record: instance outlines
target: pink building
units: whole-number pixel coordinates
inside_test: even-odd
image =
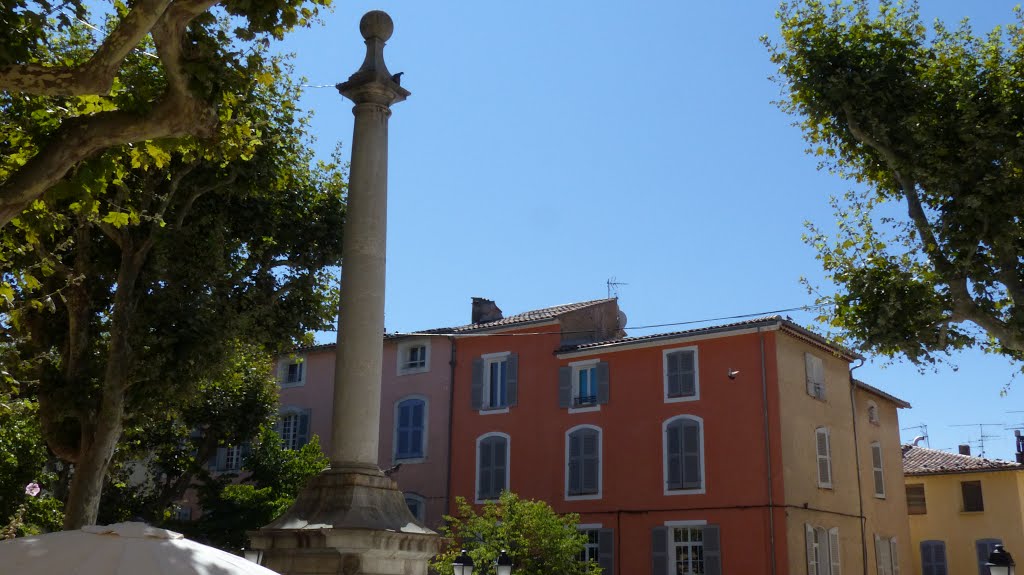
[[[415,516],[428,526],[436,527],[447,507],[448,429],[451,386],[451,343],[447,337],[400,336],[385,338],[382,384],[379,466],[390,473],[406,495],[406,500]],[[277,377],[280,387],[280,405],[278,429],[286,446],[296,448],[306,443],[312,435],[317,435],[325,453],[330,453],[335,357],[335,343],[304,348],[279,360]]]

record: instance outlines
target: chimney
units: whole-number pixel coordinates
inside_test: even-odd
[[[958,446],[959,450],[959,454],[962,455],[970,456],[971,454],[970,444],[962,444]]]
[[[494,301],[484,298],[472,297],[472,324],[486,323],[499,320],[503,318],[502,311],[497,306]]]

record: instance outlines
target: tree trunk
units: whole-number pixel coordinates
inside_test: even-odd
[[[65,511],[64,529],[77,529],[83,526],[95,524],[107,470],[121,435],[126,393],[128,389],[131,360],[130,329],[136,303],[136,282],[150,245],[147,241],[137,250],[127,233],[121,239],[121,263],[117,280],[110,330],[110,340],[99,408],[93,420],[89,423],[83,422],[81,448],[75,465]]]

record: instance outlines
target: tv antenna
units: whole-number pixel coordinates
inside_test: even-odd
[[[977,440],[968,440],[968,444],[972,445],[977,444],[979,447],[979,457],[985,457],[985,439],[997,439],[1003,436],[985,434],[984,429],[986,427],[1000,427],[1006,425],[1003,423],[992,423],[988,424],[980,423],[975,423],[973,424],[968,424],[952,425],[949,427],[973,427],[977,426],[979,429],[979,435]]]
[[[619,286],[629,285],[628,283],[618,282],[616,277],[612,276],[606,281],[607,289],[607,296],[609,299],[619,297]]]
[[[927,424],[921,423],[920,425],[901,428],[901,431],[915,430],[918,432],[916,436],[923,436],[925,441],[926,447],[930,448],[930,440],[928,432],[928,428]]]

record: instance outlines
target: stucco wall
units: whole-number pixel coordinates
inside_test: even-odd
[[[973,575],[978,573],[975,545],[975,541],[988,538],[1001,539],[1007,551],[1014,555],[1019,565],[1024,552],[1024,511],[1021,504],[1024,491],[1024,472],[1001,471],[925,476],[905,476],[906,484],[924,484],[927,514],[909,516],[911,538],[913,547],[913,573],[921,573],[920,542],[928,540],[945,541],[949,574]],[[960,481],[981,481],[984,512],[963,512]]]

